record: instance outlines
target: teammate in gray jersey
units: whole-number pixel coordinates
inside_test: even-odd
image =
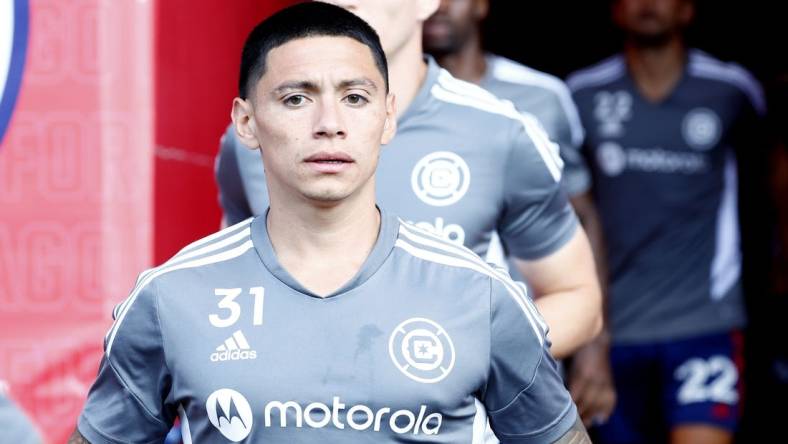
[[[72,442],[113,443],[160,441],[178,415],[185,442],[360,443],[469,443],[479,422],[479,406],[484,406],[497,436],[504,443],[590,442],[550,355],[545,324],[521,286],[465,248],[396,218],[375,205],[375,169],[382,144],[389,143],[396,131],[395,100],[388,87],[386,59],[375,32],[363,20],[341,8],[321,3],[303,3],[279,12],[253,29],[244,47],[239,88],[231,116],[241,141],[249,146],[263,145],[270,202],[268,211],[187,246],[165,264],[141,274],[131,295],[116,311],[116,320],[106,338],[105,355]]]
[[[738,331],[745,323],[740,277],[741,266],[737,206],[737,179],[734,149],[751,152],[760,149],[754,125],[764,110],[764,99],[758,83],[741,67],[715,59],[684,44],[681,33],[695,13],[692,0],[617,0],[614,4],[614,18],[627,34],[624,53],[575,74],[568,79],[587,132],[587,153],[594,175],[594,192],[601,215],[609,256],[609,318],[613,344],[611,355],[619,403],[608,424],[600,429],[602,442],[621,443],[665,442],[680,443],[730,443],[736,428],[741,396],[741,338]]]
[[[29,419],[19,408],[16,404],[9,399],[0,386],[0,443],[7,444],[40,444],[43,442],[38,432]]]
[[[562,183],[588,235],[594,250],[600,282],[604,282],[606,276],[599,218],[590,193],[590,174],[579,152],[584,135],[577,111],[567,87],[560,79],[482,50],[481,24],[489,12],[489,0],[442,0],[439,8],[424,25],[424,46],[426,51],[435,57],[439,64],[449,70],[457,78],[478,84],[497,96],[512,101],[518,110],[536,116],[552,140],[558,143],[564,164]],[[602,421],[608,417],[615,403],[615,396],[608,361],[609,334],[603,333],[584,346],[567,362],[569,388],[585,422]]]
[[[548,322],[553,355],[562,358],[593,337],[601,327],[601,299],[594,271],[593,257],[583,229],[577,229],[576,218],[560,186],[561,162],[554,147],[532,116],[524,116],[480,87],[455,79],[422,54],[421,28],[423,23],[438,7],[437,0],[345,0],[334,2],[365,19],[379,32],[391,66],[392,89],[398,101],[398,134],[382,152],[377,178],[379,202],[408,221],[486,257],[493,235],[499,234],[507,251],[516,258],[520,270],[539,298],[536,303]],[[259,161],[259,149],[250,150],[239,141],[234,129],[230,128],[223,138],[217,164],[217,179],[226,222],[232,223],[263,212],[268,204],[264,169]]]

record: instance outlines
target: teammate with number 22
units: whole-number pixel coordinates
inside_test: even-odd
[[[402,221],[375,205],[375,170],[381,148],[396,134],[396,102],[388,87],[387,62],[376,33],[363,20],[341,8],[321,3],[304,3],[282,10],[253,29],[243,50],[239,97],[233,101],[233,124],[241,141],[249,146],[262,146],[270,201],[269,211],[187,246],[165,264],[141,274],[130,296],[116,311],[116,320],[106,338],[104,358],[71,443],[159,443],[179,416],[185,443],[266,442],[274,443],[371,442],[470,443],[474,431],[487,423],[475,413],[482,403],[498,438],[505,443],[588,442],[587,435],[550,355],[545,324],[521,286],[465,248]]]

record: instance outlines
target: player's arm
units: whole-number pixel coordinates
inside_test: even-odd
[[[72,439],[81,439],[96,444],[108,444],[134,442],[162,442],[175,419],[177,407],[170,396],[172,378],[165,360],[163,342],[156,297],[156,283],[143,275],[127,300],[118,309],[115,322],[105,338],[104,354],[97,377],[90,390],[78,422],[78,432]]]
[[[74,431],[74,432],[69,439],[67,444],[92,444],[83,436],[82,436],[78,429]]]
[[[518,269],[534,291],[539,309],[549,325],[553,357],[563,358],[594,337],[600,330],[602,323],[601,296],[592,251],[584,231],[577,223],[577,218],[561,186],[561,163],[553,146],[541,129],[524,123],[514,138],[513,147],[509,155],[505,186],[505,213],[498,230],[509,253],[514,257]]]
[[[517,285],[507,277],[491,280],[490,315],[490,359],[488,377],[483,390],[478,397],[484,403],[493,432],[503,444],[515,444],[564,442],[581,430],[576,409],[558,371],[556,363],[550,354],[545,325],[522,285]]]
[[[578,419],[573,425],[571,429],[565,433],[562,437],[555,441],[555,444],[591,444],[591,441],[584,426],[583,426],[582,422]]]

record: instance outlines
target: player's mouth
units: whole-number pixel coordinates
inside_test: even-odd
[[[348,155],[341,152],[335,152],[331,153],[327,152],[319,152],[304,159],[304,162],[308,164],[311,168],[318,172],[323,173],[335,174],[343,171],[356,161]]]

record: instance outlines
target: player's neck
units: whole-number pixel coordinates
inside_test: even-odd
[[[331,205],[318,205],[297,199],[281,199],[288,204],[278,205],[273,195],[266,223],[269,236],[279,263],[303,286],[319,296],[326,296],[333,293],[356,275],[376,243],[381,222],[379,212],[375,206],[374,186],[369,186],[339,203]]]
[[[396,98],[398,118],[404,114],[417,95],[425,80],[427,71],[427,65],[424,61],[424,56],[422,51],[421,32],[415,32],[413,36],[401,47],[392,54],[387,54],[389,65],[389,75],[390,87]]]
[[[659,102],[666,98],[674,89],[682,77],[685,68],[687,51],[681,38],[677,36],[660,46],[648,47],[637,46],[631,43],[626,44],[624,52],[629,70],[638,89],[647,100],[654,102]]]
[[[481,45],[480,38],[473,38],[457,52],[444,55],[437,59],[438,64],[445,68],[455,77],[472,83],[479,84],[484,76],[487,68],[485,57]]]

